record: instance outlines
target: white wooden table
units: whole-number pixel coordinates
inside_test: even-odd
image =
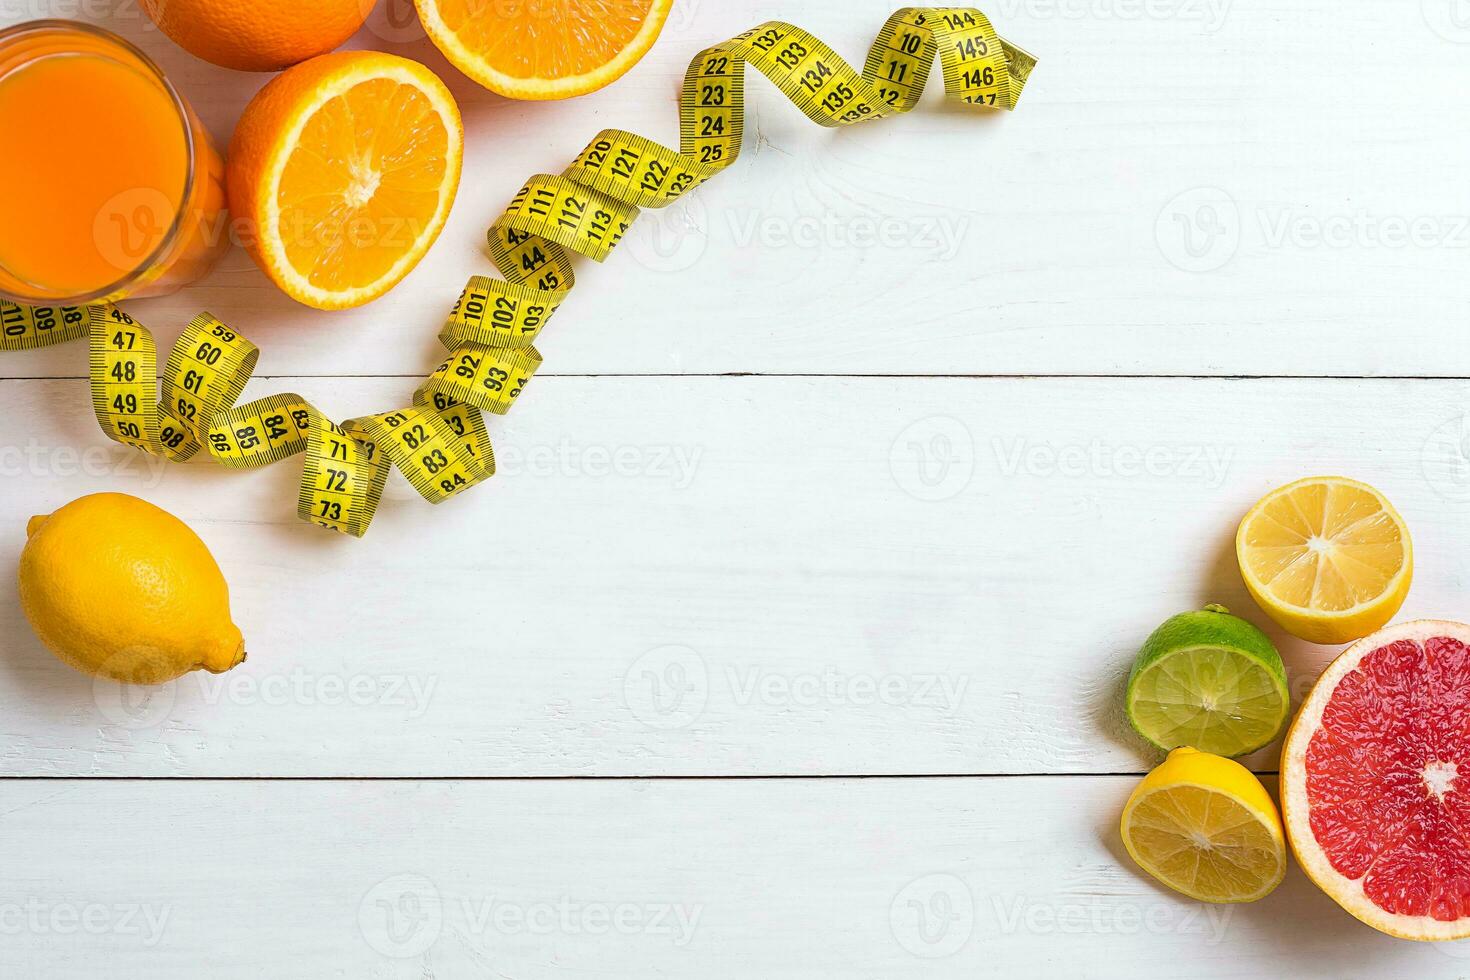
[[[1460,977],[1470,975],[1470,946],[1400,943],[1357,924],[1293,870],[1277,893],[1253,907],[1201,907],[1153,884],[1128,864],[1114,827],[1123,799],[1156,758],[1128,734],[1119,713],[1120,685],[1139,642],[1167,614],[1219,600],[1263,625],[1233,567],[1233,524],[1262,491],[1305,474],[1340,471],[1382,487],[1415,531],[1417,578],[1403,615],[1470,616],[1469,183],[1466,179],[1470,15],[1454,0],[1010,0],[988,9],[1001,31],[1042,59],[1016,114],[981,117],[931,101],[907,118],[836,134],[810,125],[763,80],[752,80],[747,154],[735,169],[662,218],[647,217],[605,266],[583,265],[579,287],[540,344],[547,363],[512,416],[493,422],[501,473],[488,485],[431,510],[397,477],[367,538],[339,539],[294,519],[295,463],[243,475],[204,465],[159,467],[107,442],[89,416],[81,346],[0,358],[0,555],[14,563],[26,518],[94,490],[132,491],[191,521],[225,566],[251,659],[224,678],[190,678],[146,696],[88,682],[43,652],[7,589],[0,605],[0,974],[17,977],[629,977]],[[398,405],[435,360],[437,326],[467,275],[487,270],[481,233],[527,174],[558,170],[603,125],[673,138],[675,88],[694,51],[773,16],[800,22],[855,60],[890,9],[876,0],[683,0],[653,53],[611,89],[563,104],[515,104],[484,93],[443,62],[399,1],[352,43],[420,57],[456,91],[469,129],[465,180],[448,227],[427,261],[387,299],[332,316],[293,306],[237,251],[202,285],[130,308],[168,344],[193,312],[206,307],[263,346],[254,394],[295,389],[338,418]],[[120,30],[161,61],[221,140],[262,78],[215,69],[179,51],[130,5],[44,0],[3,14],[83,16]],[[1300,697],[1332,653],[1275,632]],[[1274,772],[1274,746],[1251,761]]]

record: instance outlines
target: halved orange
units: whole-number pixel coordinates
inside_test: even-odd
[[[245,110],[231,142],[227,171],[230,206],[237,221],[245,223],[245,243],[262,269],[287,295],[320,310],[355,307],[383,295],[415,267],[442,230],[457,190],[463,157],[463,123],[451,93],[429,69],[411,60],[378,52],[354,51],[324,55],[295,66],[266,85]]]
[[[483,0],[416,0],[420,18],[430,38],[456,67],[488,89],[507,97],[530,100],[561,99],[596,91],[620,77],[646,53],[660,32],[674,0],[518,0],[514,2],[487,2]]]

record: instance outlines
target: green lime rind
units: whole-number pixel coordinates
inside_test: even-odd
[[[1135,660],[1128,679],[1125,708],[1129,723],[1139,735],[1165,752],[1184,745],[1226,757],[1245,755],[1267,745],[1279,735],[1289,716],[1289,698],[1284,663],[1268,637],[1252,624],[1213,604],[1204,610],[1182,613],[1167,620],[1148,637]]]

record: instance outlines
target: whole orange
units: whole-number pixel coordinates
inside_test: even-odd
[[[359,30],[378,0],[146,0],[141,0],[145,12],[170,38],[195,56],[220,66],[245,71],[277,71],[337,48]]]

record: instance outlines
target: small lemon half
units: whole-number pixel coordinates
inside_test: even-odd
[[[1370,485],[1341,477],[1326,476],[1303,479],[1267,493],[1244,517],[1237,532],[1236,551],[1242,577],[1253,598],[1272,619],[1294,636],[1319,644],[1337,644],[1355,641],[1381,628],[1397,613],[1407,595],[1412,577],[1412,545],[1406,524],[1386,498]]]
[[[1166,761],[1149,773],[1131,795],[1122,814],[1121,831],[1126,850],[1145,872],[1169,887],[1197,900],[1218,903],[1252,902],[1269,894],[1282,881],[1287,863],[1285,839],[1279,813],[1268,792],[1253,773],[1231,760],[1183,746],[1170,753]]]

